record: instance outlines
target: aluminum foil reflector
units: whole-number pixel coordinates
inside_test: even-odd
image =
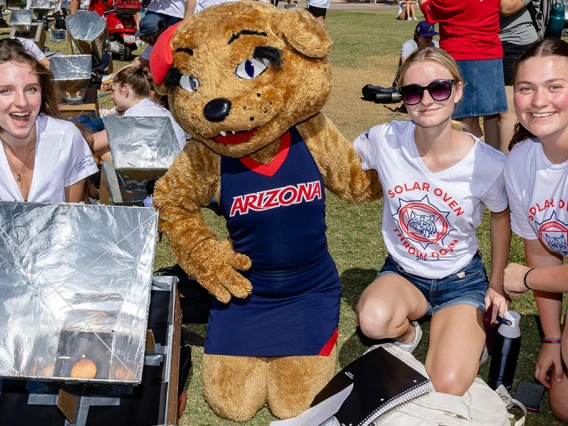
[[[32,11],[38,16],[38,19],[43,19],[49,12],[52,9],[51,0],[32,0],[31,7]]]
[[[75,48],[79,53],[93,55],[99,63],[102,61],[108,36],[105,18],[92,11],[80,11],[65,19],[67,31],[71,37],[72,41]]]
[[[123,181],[125,189],[132,192],[144,189],[148,180],[159,178],[168,170],[174,159],[180,152],[179,144],[169,117],[116,117],[110,116],[103,118],[112,155],[114,167],[118,175]]]
[[[81,104],[91,78],[92,57],[89,55],[55,55],[50,58],[50,68],[54,76],[54,80],[58,86],[62,99],[67,102],[73,104]]]
[[[157,223],[157,214],[153,209],[132,207],[96,206],[77,204],[47,204],[0,202],[0,377],[109,383],[140,383],[142,375]]]
[[[31,26],[33,17],[33,13],[32,10],[12,10],[8,24],[13,27],[17,28],[17,29],[21,34],[25,35],[30,33]]]

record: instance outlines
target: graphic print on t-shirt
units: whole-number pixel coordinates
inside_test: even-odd
[[[431,244],[440,245],[444,245],[444,240],[452,230],[448,221],[448,217],[451,211],[442,211],[430,202],[427,194],[421,200],[405,200],[399,197],[399,207],[393,217],[404,239],[419,243],[424,250]],[[417,252],[409,254],[416,254],[417,258],[426,260],[427,254]],[[405,241],[401,239],[404,246]]]
[[[554,210],[550,217],[542,222],[535,222],[538,230],[538,239],[552,251],[558,253],[564,257],[568,257],[568,225],[558,219]]]

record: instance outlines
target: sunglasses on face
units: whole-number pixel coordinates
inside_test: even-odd
[[[400,89],[402,99],[405,105],[414,105],[420,103],[423,97],[424,92],[426,89],[434,101],[445,101],[451,96],[453,83],[454,84],[458,82],[456,80],[446,79],[438,79],[425,86],[414,84],[403,86]]]

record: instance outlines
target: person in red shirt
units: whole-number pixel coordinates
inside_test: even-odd
[[[500,0],[463,0],[459,1],[447,0],[419,0],[421,9],[427,21],[432,24],[439,23],[440,47],[451,55],[457,63],[465,82],[463,99],[458,105],[451,118],[463,121],[473,134],[479,137],[483,135],[479,122],[479,117],[484,117],[485,141],[497,140],[497,121],[499,113],[507,110],[507,105],[502,66],[503,50],[499,36],[500,28],[499,22]]]

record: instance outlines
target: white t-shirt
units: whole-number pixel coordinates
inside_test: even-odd
[[[171,120],[180,148],[183,149],[189,136],[186,136],[184,131],[175,120],[172,115],[167,109],[148,99],[144,99],[124,112],[123,116],[144,117],[167,117]]]
[[[80,131],[73,123],[40,114],[36,121],[37,142],[35,152],[35,159],[32,183],[27,201],[51,203],[56,202],[65,202],[65,188],[97,172],[98,170],[90,150]],[[0,200],[7,201],[24,201],[18,185],[12,173],[2,145],[0,143]]]
[[[467,264],[477,252],[478,244],[476,229],[482,222],[483,204],[494,212],[502,212],[508,205],[504,186],[503,165],[506,156],[470,134],[475,140],[474,146],[462,160],[448,169],[437,173],[430,172],[421,159],[414,141],[415,124],[410,121],[394,121],[389,123],[373,127],[355,140],[354,146],[362,161],[364,170],[377,169],[383,192],[382,236],[387,250],[407,272],[427,278],[437,279],[445,277],[457,271]]]
[[[525,239],[532,240],[538,239],[552,251],[558,253],[564,257],[568,257],[568,161],[561,164],[553,164],[546,158],[539,140],[535,138],[526,140],[516,145],[511,151],[505,163],[505,182],[510,204],[512,229],[518,235]]]
[[[153,51],[153,46],[147,45],[140,56],[141,59],[150,60],[152,49]]]
[[[212,6],[220,4],[231,1],[239,1],[237,0],[196,0],[196,5],[194,10],[194,14],[199,12]]]
[[[411,39],[406,41],[403,45],[401,49],[401,57],[407,57],[411,54],[418,49],[418,43],[413,39]],[[439,44],[438,41],[433,41],[426,47],[432,47],[439,48]]]
[[[38,62],[45,58],[46,57],[42,50],[37,46],[33,40],[24,38],[22,37],[13,37],[17,40],[21,42],[24,47]]]
[[[186,1],[184,0],[152,0],[148,6],[147,11],[158,13],[174,17],[183,18],[185,13]]]

